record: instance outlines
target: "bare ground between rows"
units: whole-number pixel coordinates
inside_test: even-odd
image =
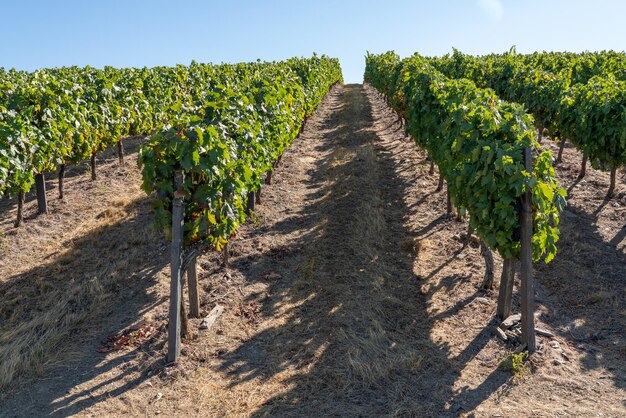
[[[589,181],[575,184],[570,208],[564,217],[560,254],[550,266],[538,266],[539,325],[558,334],[552,342],[540,337],[540,349],[532,361],[532,374],[517,380],[497,368],[511,348],[492,335],[496,296],[479,288],[485,266],[477,248],[462,245],[466,224],[445,217],[445,194],[434,192],[438,177],[428,175],[428,161],[405,136],[382,100],[368,86],[350,85],[334,88],[300,137],[287,151],[270,187],[266,186],[253,223],[244,226],[232,246],[231,267],[223,270],[215,253],[201,257],[202,308],[204,315],[219,302],[226,310],[210,331],[198,331],[192,319],[193,336],[184,342],[183,361],[175,368],[162,367],[164,333],[136,348],[104,354],[96,353],[100,341],[141,318],[163,330],[166,323],[167,267],[160,263],[168,257],[158,236],[148,236],[149,208],[142,197],[104,229],[104,235],[111,243],[104,255],[105,264],[127,254],[128,229],[139,236],[130,260],[151,260],[141,268],[133,264],[101,274],[104,265],[93,267],[94,252],[102,251],[98,228],[80,230],[70,247],[79,255],[70,267],[105,279],[105,301],[79,319],[68,341],[58,344],[54,350],[74,350],[77,356],[64,365],[47,369],[38,380],[22,378],[0,403],[0,416],[117,416],[121,415],[172,416],[453,416],[467,414],[517,416],[589,415],[601,412],[613,417],[626,413],[624,267],[623,213],[615,203],[589,198],[608,177],[592,169]],[[58,285],[67,273],[62,261],[41,259],[38,266],[23,270],[22,281],[51,276]],[[573,182],[565,164],[558,171],[567,187]],[[565,155],[573,165],[577,154],[568,148]],[[564,354],[551,346],[558,342]]]

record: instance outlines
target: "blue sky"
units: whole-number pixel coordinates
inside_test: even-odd
[[[293,56],[308,56],[315,52],[340,58],[346,82],[361,82],[365,51],[382,52],[392,49],[404,56],[417,51],[427,55],[438,55],[450,52],[453,46],[465,52],[475,54],[506,51],[514,44],[519,52],[542,50],[564,50],[575,51],[612,49],[622,51],[626,46],[626,0],[439,0],[425,1],[395,0],[339,0],[279,1],[119,0],[100,1],[96,0],[0,0],[0,13],[3,17],[0,26],[0,67],[30,70],[40,68],[72,65],[113,66],[143,66],[187,64],[194,60],[213,63],[264,60],[277,60]]]

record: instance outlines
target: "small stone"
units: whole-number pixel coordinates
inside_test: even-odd
[[[517,341],[519,338],[521,334],[519,333],[507,330],[506,330],[504,331],[503,331],[509,340],[513,341]]]
[[[477,302],[481,304],[485,304],[486,305],[491,303],[491,300],[487,298],[483,297],[478,297],[474,299]]]
[[[507,318],[501,323],[500,328],[505,329],[510,329],[510,328],[521,320],[521,314],[516,314],[512,315]]]
[[[559,359],[554,359],[552,363],[557,366],[560,365],[567,363],[563,360]]]
[[[560,349],[560,344],[556,341],[550,341],[549,344],[550,347],[556,349]]]
[[[522,352],[527,349],[527,344],[523,344],[519,346],[514,350],[514,354],[518,354]]]
[[[495,330],[496,330],[496,334],[504,341],[507,341],[508,339],[508,337],[503,330],[498,327],[496,327]]]
[[[222,305],[217,304],[211,311],[207,317],[205,317],[198,327],[201,330],[206,330],[211,328],[222,313],[224,309]]]
[[[554,338],[556,336],[551,332],[540,328],[536,328],[535,330],[536,334],[546,337],[550,338]]]

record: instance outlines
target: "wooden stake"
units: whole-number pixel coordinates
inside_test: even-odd
[[[122,139],[120,138],[117,143],[117,147],[118,153],[119,164],[122,165],[124,164],[124,150],[123,148]]]
[[[223,267],[228,267],[229,263],[229,242],[227,242],[224,246],[223,250],[223,254],[222,263]]]
[[[266,178],[265,182],[267,185],[271,185],[272,177],[272,170],[268,170],[267,175],[266,173]]]
[[[429,175],[433,175],[434,174],[435,164],[433,160],[431,159],[430,163],[429,174]]]
[[[35,175],[35,182],[37,198],[38,206],[38,214],[47,214],[48,212],[46,192],[45,181],[44,174],[40,173]]]
[[[559,150],[557,158],[555,162],[555,164],[560,164],[562,161],[562,156],[566,140],[564,139],[566,138],[561,138],[560,144],[559,146]]]
[[[532,191],[528,187],[522,198],[522,206],[520,219],[521,227],[521,302],[522,344],[526,344],[530,355],[536,350],[536,342],[534,320],[534,283],[532,267],[532,237],[533,223],[532,216],[533,212],[532,203]],[[526,147],[524,151],[525,169],[532,174],[532,157],[530,148]]]
[[[260,184],[257,190],[254,194],[255,194],[255,203],[260,205],[261,203],[261,193],[262,187]]]
[[[256,201],[255,197],[255,193],[251,191],[248,191],[247,197],[246,214],[249,216],[254,212],[255,208],[255,201]]]
[[[23,192],[19,192],[18,195],[18,202],[17,217],[16,221],[14,225],[15,227],[19,227],[24,221],[24,213],[25,193]]]
[[[94,181],[96,180],[96,154],[94,153],[93,152],[90,159],[91,175],[91,180]]]
[[[191,262],[187,270],[187,276],[189,284],[189,294],[190,316],[195,318],[199,317],[199,294],[198,290],[197,267],[196,258],[194,257]]]
[[[610,179],[610,184],[607,196],[609,198],[613,197],[615,189],[616,183],[616,178],[617,166],[616,168],[615,166],[611,168]]]
[[[450,216],[451,216],[452,212],[452,204],[450,192],[448,185],[447,187],[446,185],[447,206],[447,215]]]
[[[500,283],[497,307],[497,317],[501,320],[503,320],[510,316],[511,312],[512,295],[515,272],[515,260],[512,258],[503,260],[503,265]]]
[[[64,180],[65,168],[65,164],[61,164],[59,169],[59,173],[58,177],[59,181],[58,185],[59,195],[59,199],[63,199],[64,197],[63,190],[64,192]]]
[[[578,178],[579,179],[581,179],[585,177],[586,173],[586,167],[588,158],[586,154],[585,156],[583,153],[583,155],[580,172]]]
[[[188,317],[186,313],[185,304],[183,300],[181,300],[180,310],[181,326],[180,332],[181,338],[187,339],[189,336]],[[181,294],[184,293],[184,292],[181,287]]]
[[[494,282],[494,262],[493,255],[491,251],[481,239],[480,244],[481,256],[482,254],[485,260],[485,273],[483,282],[482,287],[485,289],[492,289]]]
[[[184,204],[182,198],[175,197],[172,204],[172,229],[171,262],[170,266],[171,276],[169,313],[168,338],[168,351],[166,359],[168,363],[174,363],[178,361],[180,355],[181,323],[182,285],[182,273],[181,269],[183,248],[184,220]],[[178,172],[174,181],[174,190],[177,191],[182,187],[183,177],[182,172]]]

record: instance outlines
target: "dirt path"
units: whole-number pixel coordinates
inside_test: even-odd
[[[574,344],[569,337],[560,297],[570,298],[567,289],[554,289],[548,269],[539,269],[539,324],[558,333],[555,340],[566,350],[567,360],[543,339],[533,362],[534,374],[517,380],[497,367],[510,348],[492,335],[496,296],[479,288],[485,266],[477,248],[463,245],[461,238],[467,225],[445,217],[445,194],[434,192],[438,176],[428,174],[428,162],[403,133],[382,100],[368,86],[348,85],[334,88],[300,137],[286,152],[270,186],[265,187],[254,221],[244,226],[232,246],[231,267],[222,270],[214,253],[201,257],[200,278],[203,285],[202,310],[205,315],[219,302],[225,311],[211,331],[198,331],[192,319],[193,338],[185,341],[181,365],[172,368],[163,366],[165,332],[136,349],[98,354],[99,341],[141,319],[164,331],[167,313],[165,301],[169,286],[166,266],[158,265],[138,276],[129,274],[131,287],[139,297],[119,299],[119,303],[86,318],[70,347],[78,356],[65,367],[52,367],[38,380],[20,379],[18,388],[5,394],[0,404],[0,416],[299,416],[458,416],[474,411],[480,416],[520,416],[589,415],[602,412],[611,417],[625,414],[624,338],[612,334],[606,345]],[[612,306],[595,306],[601,316],[621,316],[619,295]],[[574,258],[568,268],[589,271],[585,257]],[[613,264],[610,284],[617,286],[622,269]],[[139,205],[137,220],[149,217],[148,205]],[[137,242],[136,251],[155,252],[148,242]],[[111,290],[111,299],[127,292]],[[595,350],[594,362],[590,362],[589,351]]]

